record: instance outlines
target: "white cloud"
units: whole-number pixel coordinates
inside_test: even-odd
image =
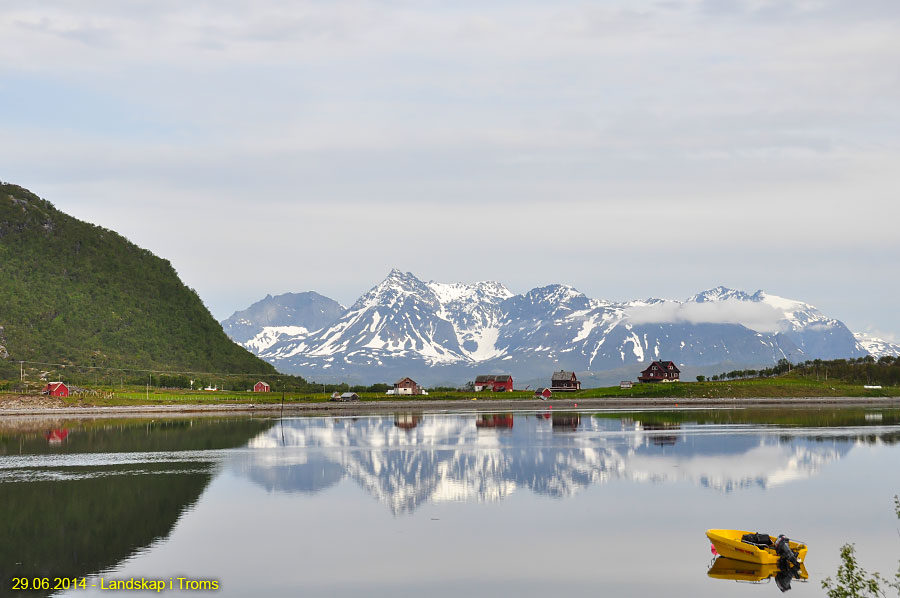
[[[697,303],[693,302],[682,303],[672,301],[631,308],[626,313],[632,324],[665,323],[737,323],[757,332],[773,333],[782,330],[784,323],[784,312],[770,305],[762,303],[744,301],[737,299],[728,299],[719,301]]]
[[[50,199],[61,209],[115,230],[167,257],[222,317],[269,292],[314,288],[348,302],[395,265],[438,280],[500,279],[520,290],[565,279],[594,296],[685,295],[716,284],[771,289],[815,302],[850,323],[856,313],[900,331],[900,315],[890,298],[900,293],[897,278],[887,276],[900,253],[900,242],[892,227],[899,217],[900,157],[900,3],[889,0],[766,0],[637,2],[481,2],[427,3],[374,1],[168,0],[140,3],[7,0],[0,9],[0,175]],[[855,290],[877,279],[880,295],[864,297]],[[642,273],[662,254],[669,263],[648,277]],[[413,218],[417,225],[399,232],[397,221]]]

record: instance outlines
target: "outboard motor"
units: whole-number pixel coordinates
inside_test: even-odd
[[[791,590],[791,583],[793,579],[801,579],[801,568],[798,566],[793,566],[790,562],[786,560],[786,556],[779,559],[777,574],[774,577],[776,585],[782,593]]]
[[[789,569],[785,570],[779,569],[778,573],[774,577],[776,586],[782,593],[791,590],[791,583],[794,577],[792,573]]]
[[[780,558],[795,566],[799,566],[799,562],[797,558],[797,554],[790,548],[789,539],[782,534],[776,540],[774,546],[776,552]]]

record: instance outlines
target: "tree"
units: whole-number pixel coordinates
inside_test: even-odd
[[[841,564],[838,569],[835,581],[830,576],[822,581],[822,586],[827,592],[828,598],[845,598],[886,597],[882,586],[894,588],[900,597],[900,569],[896,575],[895,581],[887,580],[877,572],[870,575],[859,565],[855,555],[855,545],[850,542],[841,547]],[[894,501],[895,513],[900,520],[900,498],[895,494]]]
[[[697,375],[696,378],[697,382],[704,382],[706,379],[704,375]]]

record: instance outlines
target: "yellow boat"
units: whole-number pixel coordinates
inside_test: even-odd
[[[712,578],[750,582],[760,582],[776,576],[781,572],[777,564],[770,564],[752,563],[745,561],[740,561],[725,557],[718,557],[708,571],[708,576]],[[808,572],[802,563],[793,577],[802,581],[808,580]]]
[[[753,543],[743,540],[744,535],[756,535],[751,532],[740,530],[718,529],[709,529],[706,534],[720,556],[752,563],[767,564],[777,564],[780,559],[774,547],[776,538],[768,536],[769,541],[767,546],[762,543]],[[804,562],[807,551],[807,545],[789,539],[789,545],[791,549],[797,556],[797,561]]]

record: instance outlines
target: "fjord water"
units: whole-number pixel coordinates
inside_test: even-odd
[[[750,584],[708,577],[712,554],[704,533],[707,528],[738,528],[788,534],[809,544],[807,583],[793,582],[793,595],[822,596],[821,579],[836,575],[840,545],[855,541],[862,566],[892,575],[900,558],[900,536],[891,498],[900,491],[900,411],[885,409],[824,410],[526,411],[521,412],[407,413],[330,417],[140,420],[5,420],[0,428],[0,594],[10,594],[12,577],[87,577],[87,589],[71,590],[64,595],[110,595],[98,585],[128,578],[219,580],[218,595],[236,596],[549,595],[571,592],[627,596],[736,596],[780,593],[774,583]]]

